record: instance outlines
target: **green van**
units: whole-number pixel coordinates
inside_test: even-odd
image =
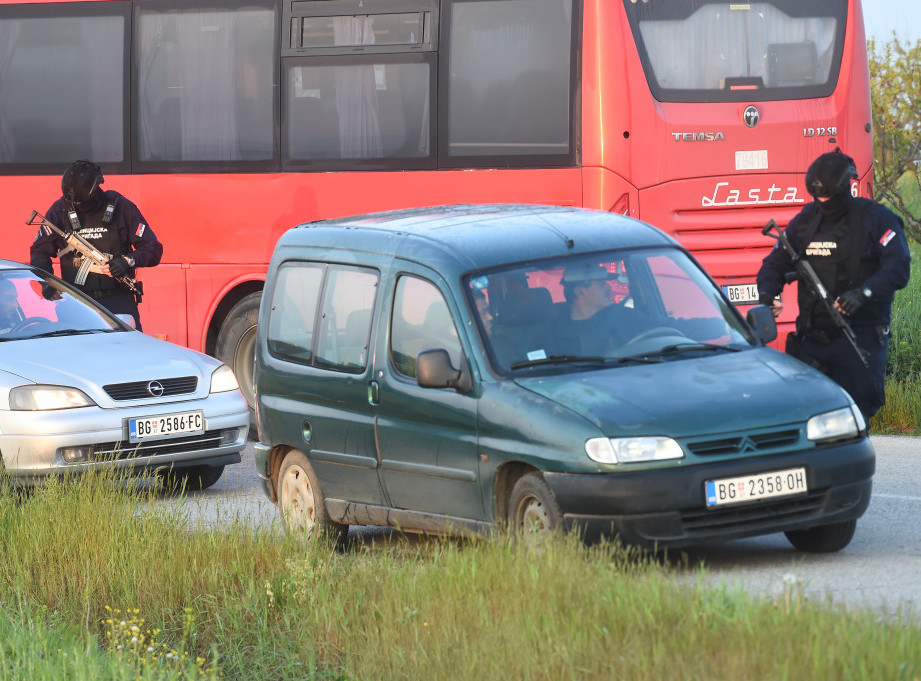
[[[810,367],[765,345],[777,336],[770,309],[755,305],[744,319],[685,249],[658,229],[624,216],[573,208],[527,205],[476,205],[411,209],[302,224],[281,236],[271,260],[260,310],[255,371],[259,439],[255,457],[264,488],[289,527],[344,537],[349,525],[381,525],[425,533],[481,533],[502,525],[532,541],[558,530],[578,529],[587,542],[611,535],[642,548],[660,549],[783,531],[800,550],[828,552],[845,548],[869,502],[876,459],[862,415],[844,390]]]

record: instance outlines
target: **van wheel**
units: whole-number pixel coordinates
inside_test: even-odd
[[[254,363],[258,316],[262,293],[259,291],[246,295],[231,308],[219,331],[216,344],[216,357],[232,369],[238,381],[241,391],[246,399],[250,409],[250,432],[255,436],[255,404]]]
[[[171,492],[178,492],[184,489],[187,492],[204,490],[215,484],[223,474],[225,466],[209,466],[203,465],[176,469],[159,470],[157,474],[164,488]]]
[[[329,537],[338,546],[344,544],[349,526],[331,520],[325,505],[325,499],[316,476],[309,461],[301,452],[294,450],[287,453],[283,460],[278,474],[277,491],[278,504],[283,523],[288,530],[294,533],[302,533],[312,538],[323,536]]]
[[[855,532],[857,519],[803,530],[794,530],[785,532],[786,537],[794,547],[802,551],[817,553],[830,553],[838,551],[846,547],[850,542]]]
[[[552,492],[540,473],[532,472],[521,477],[514,485],[509,500],[508,520],[510,531],[527,546],[534,547],[538,545],[560,529],[562,524],[562,513]]]

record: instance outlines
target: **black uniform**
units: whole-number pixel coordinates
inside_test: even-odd
[[[74,204],[63,197],[54,202],[44,217],[67,233],[77,228],[77,233],[101,251],[114,257],[127,256],[134,263],[125,276],[135,277],[135,267],[153,267],[160,263],[163,247],[136,205],[117,192],[97,190],[93,200],[84,203],[87,210],[74,210],[79,225],[74,225],[69,214]],[[83,284],[76,284],[75,279],[82,260],[78,253],[71,251],[60,254],[62,278],[74,284],[112,312],[132,315],[139,330],[141,326],[136,296],[127,287],[110,276],[90,272]],[[52,260],[65,245],[63,238],[40,228],[30,248],[32,265],[53,273]]]
[[[831,301],[839,300],[847,309],[846,318],[855,332],[859,346],[868,353],[869,367],[865,367],[852,347],[834,323],[823,304],[803,281],[798,288],[797,352],[788,351],[818,368],[848,391],[868,420],[885,403],[884,380],[890,331],[891,308],[895,291],[907,285],[910,272],[910,255],[901,219],[882,205],[866,199],[853,197],[843,190],[825,205],[817,201],[810,203],[790,223],[785,233],[796,252],[805,254],[825,286]],[[783,290],[787,273],[795,270],[790,255],[778,244],[764,260],[756,280],[762,302],[768,304]]]

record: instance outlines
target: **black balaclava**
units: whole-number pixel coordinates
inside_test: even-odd
[[[826,201],[818,202],[823,214],[832,218],[839,218],[844,216],[847,212],[851,202],[851,178],[857,178],[856,166],[852,158],[837,150],[820,155],[811,165],[806,174],[806,188],[813,197],[828,197]]]
[[[91,213],[100,209],[104,203],[103,192],[100,187],[104,180],[100,167],[90,161],[84,160],[77,160],[63,173],[61,185],[63,197],[70,202],[73,207],[84,213]]]

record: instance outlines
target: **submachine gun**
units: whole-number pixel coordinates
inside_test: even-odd
[[[809,261],[795,250],[783,231],[773,218],[762,229],[762,234],[776,239],[790,256],[797,271],[787,274],[788,283],[796,279],[807,284],[815,295],[820,299],[835,324],[840,330],[851,345],[866,368],[868,364],[868,353],[859,346],[854,331],[844,316],[835,306],[821,280]]]
[[[73,231],[64,231],[41,214],[34,210],[26,224],[36,226],[41,226],[47,234],[55,233],[65,240],[66,246],[57,254],[59,256],[72,250],[82,255],[82,261],[75,279],[75,283],[82,286],[93,267],[99,268],[106,265],[111,260],[111,256],[99,250],[84,238]],[[112,278],[121,283],[133,292],[137,301],[140,302],[143,291],[143,284],[135,278],[124,275]]]

